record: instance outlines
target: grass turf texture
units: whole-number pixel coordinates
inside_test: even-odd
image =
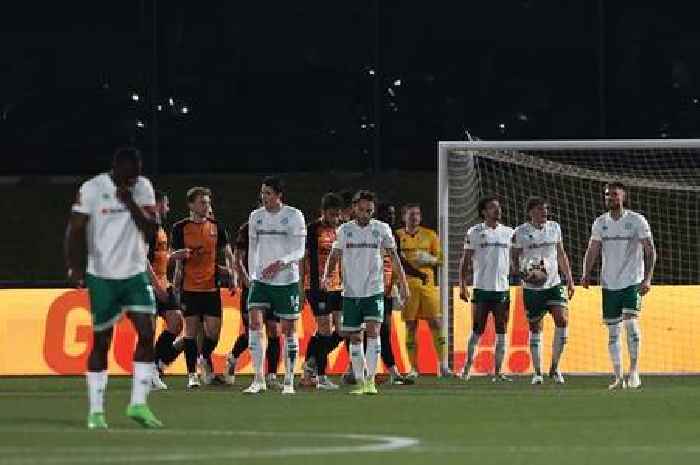
[[[272,391],[258,396],[244,396],[240,391],[251,379],[239,376],[236,387],[217,387],[186,393],[184,377],[168,377],[169,391],[152,393],[148,403],[167,428],[157,431],[143,430],[124,415],[130,392],[130,377],[111,377],[108,384],[106,416],[110,431],[86,431],[87,403],[83,378],[0,378],[0,464],[74,464],[145,463],[194,464],[243,463],[266,464],[303,464],[325,462],[336,464],[446,464],[619,464],[698,463],[700,456],[700,377],[644,377],[642,390],[607,392],[607,377],[568,377],[568,385],[529,386],[529,378],[516,378],[512,384],[493,385],[489,378],[476,378],[466,383],[451,379],[421,378],[416,386],[379,386],[380,396],[347,396],[347,386],[337,393],[298,389],[297,395],[288,397]]]

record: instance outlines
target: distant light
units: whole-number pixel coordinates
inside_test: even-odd
[[[181,110],[181,113],[184,114],[188,114],[189,112],[189,108],[187,106],[183,106]]]
[[[109,89],[110,86],[108,82],[104,82],[102,85],[102,88],[105,90]]]
[[[363,129],[367,129],[368,125],[367,127],[367,124],[363,123],[360,127]]]
[[[375,123],[370,123],[369,126],[371,128],[375,128]]]
[[[369,73],[370,76],[374,76],[376,74],[374,69],[369,69],[368,73]]]
[[[388,92],[391,97],[395,97],[396,94],[395,93],[393,89],[394,88],[389,87],[388,90]]]
[[[157,105],[157,107],[156,107],[158,111],[162,111],[162,107],[163,109],[162,105]]]
[[[402,80],[400,79],[396,79],[393,84],[394,86],[398,87],[402,85]]]
[[[668,136],[668,134],[664,132],[665,133],[661,133],[660,136],[662,138],[667,138]]]
[[[168,102],[170,106],[174,106],[174,100],[172,97],[168,99]]]
[[[132,93],[131,96],[132,101],[137,102],[139,101],[139,95],[136,93]]]
[[[141,128],[145,128],[145,125],[143,121],[139,120],[138,120],[136,124],[137,126],[137,127]]]
[[[693,98],[693,102],[694,104],[698,104],[699,101],[698,98]]]
[[[498,127],[500,128],[498,129],[504,130],[506,126],[504,123],[499,123]]]
[[[362,152],[362,153],[366,155],[370,152],[366,149],[363,149]]]
[[[528,119],[529,119],[527,115],[523,113],[518,113],[517,115],[517,119],[521,121],[528,121]]]

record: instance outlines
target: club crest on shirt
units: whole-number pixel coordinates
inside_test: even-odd
[[[287,225],[289,223],[289,219],[286,217],[282,219],[281,222],[282,225]]]
[[[107,193],[103,193],[102,195],[102,199],[104,200],[108,200],[110,197],[111,196]]]
[[[262,219],[257,219],[256,222],[257,225],[261,225],[262,223]]]
[[[378,238],[380,233],[379,232],[378,230],[374,230],[372,231],[372,235],[374,238]]]
[[[631,223],[625,223],[624,228],[626,230],[631,230],[633,226]]]
[[[351,231],[345,231],[345,233],[346,237],[352,238],[351,237],[353,236]]]
[[[606,231],[608,228],[606,225],[603,225],[602,228],[602,230]]]

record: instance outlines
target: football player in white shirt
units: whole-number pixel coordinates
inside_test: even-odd
[[[532,385],[543,384],[541,365],[541,343],[543,318],[547,312],[551,314],[555,324],[555,331],[552,349],[552,358],[549,375],[558,384],[564,384],[564,379],[558,368],[560,359],[567,339],[567,301],[573,297],[575,290],[569,260],[562,243],[562,235],[560,225],[556,222],[548,220],[549,206],[547,201],[540,197],[532,197],[527,200],[526,207],[530,220],[515,229],[511,260],[513,273],[522,277],[524,302],[530,329],[529,340],[534,374],[532,380]],[[566,288],[561,282],[559,271],[564,273],[566,280]]]
[[[104,411],[104,394],[107,383],[107,364],[114,326],[125,312],[139,335],[133,358],[133,379],[131,399],[126,415],[148,429],[163,426],[147,406],[146,400],[151,384],[154,356],[154,331],[155,299],[147,272],[147,252],[144,237],[155,234],[158,227],[158,216],[155,210],[154,190],[149,180],[141,176],[141,157],[137,148],[119,148],[114,154],[111,172],[98,175],[83,183],[73,207],[66,233],[65,249],[69,279],[78,287],[88,286],[93,335],[93,344],[87,365],[89,412],[87,423],[88,429],[107,429]]]
[[[637,388],[641,386],[638,363],[641,337],[638,319],[641,308],[641,297],[649,293],[656,259],[656,252],[651,231],[647,220],[640,214],[624,208],[626,193],[624,185],[618,182],[607,184],[605,191],[605,201],[608,212],[598,217],[593,224],[591,236],[584,260],[582,282],[584,289],[589,287],[591,273],[602,250],[602,264],[600,276],[602,291],[603,318],[608,327],[609,335],[609,351],[614,373],[614,380],[609,389],[630,387]],[[626,381],[623,376],[620,335],[622,321],[626,330],[630,361],[629,376]]]
[[[296,321],[300,316],[300,283],[299,262],[304,258],[306,239],[306,225],[303,214],[297,209],[282,203],[283,187],[281,179],[274,177],[268,177],[262,182],[260,194],[263,207],[252,212],[249,218],[249,271],[251,283],[248,297],[249,319],[249,348],[252,356],[255,375],[253,382],[245,393],[256,394],[266,389],[263,366],[264,349],[262,324],[267,310],[271,310],[280,321],[281,330],[286,339],[285,352],[285,375],[282,394],[294,394],[294,369],[299,347],[299,343],[296,331]]]
[[[372,192],[360,190],[353,197],[353,220],[343,224],[338,229],[332,250],[327,260],[321,284],[321,288],[327,288],[330,277],[330,270],[334,269],[340,258],[343,284],[343,304],[342,331],[350,336],[350,351],[352,368],[358,387],[349,393],[356,395],[372,395],[377,394],[375,379],[378,361],[381,350],[380,330],[384,315],[384,253],[390,254],[393,270],[397,273],[400,296],[405,301],[409,295],[407,280],[397,252],[395,239],[390,227],[385,223],[371,218],[375,209],[375,197]],[[362,330],[364,325],[367,335],[367,346],[366,356],[363,350]],[[365,379],[365,366],[368,374]]]
[[[494,353],[494,382],[511,380],[501,372],[502,363],[506,352],[506,333],[508,324],[510,297],[509,288],[510,254],[514,230],[500,223],[502,215],[501,208],[498,198],[494,196],[488,196],[481,199],[478,204],[478,211],[485,221],[470,228],[466,234],[464,250],[460,265],[460,296],[465,302],[472,301],[472,332],[467,344],[468,348],[464,367],[456,376],[468,380],[476,349],[486,326],[489,313],[493,314],[495,324],[496,342]],[[467,286],[474,286],[471,296]]]

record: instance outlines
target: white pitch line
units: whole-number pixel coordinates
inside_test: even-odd
[[[232,459],[301,456],[314,456],[340,454],[386,452],[418,446],[420,442],[414,438],[381,435],[299,432],[267,432],[212,430],[129,430],[111,429],[104,432],[105,435],[122,434],[181,436],[203,435],[208,436],[257,436],[296,437],[330,439],[340,439],[356,441],[367,441],[371,444],[340,446],[314,446],[284,447],[273,450],[240,449],[220,451],[194,452],[179,452],[151,453],[137,456],[126,454],[123,450],[113,457],[109,457],[106,449],[100,456],[88,456],[73,455],[69,456],[19,457],[0,457],[0,465],[51,464],[74,463],[117,463],[193,461],[219,459]],[[86,433],[92,435],[100,435],[100,432],[74,429],[70,430],[2,429],[1,432],[52,433]],[[0,453],[15,452],[25,454],[37,453],[41,448],[31,447],[22,448],[11,445],[7,450],[0,446]],[[89,447],[86,452],[95,453],[95,447]],[[71,452],[77,450],[71,446]]]

